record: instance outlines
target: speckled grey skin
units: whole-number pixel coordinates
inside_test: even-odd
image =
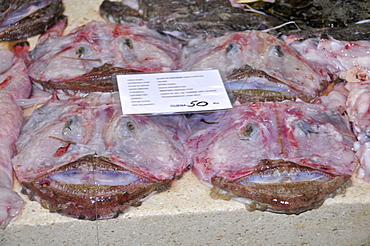
[[[11,14],[17,10],[26,8],[31,9],[29,6],[33,6],[40,5],[40,1],[25,0],[21,1],[2,1],[0,8],[0,41],[18,40],[30,37],[44,32],[55,24],[60,19],[66,18],[63,14],[64,8],[62,0],[51,1],[43,7],[39,9],[35,12],[31,14],[26,16],[21,19],[14,22],[7,23],[6,21]]]

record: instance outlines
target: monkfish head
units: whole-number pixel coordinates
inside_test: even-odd
[[[320,106],[299,102],[286,101],[282,102],[251,103],[242,105],[229,110],[204,116],[199,115],[190,121],[192,125],[196,125],[197,130],[187,143],[194,164],[193,169],[199,179],[212,186],[212,196],[227,199],[235,199],[246,203],[251,210],[256,209],[289,214],[303,212],[321,205],[326,198],[332,196],[347,184],[356,165],[357,160],[352,150],[354,138],[343,116],[333,113]]]
[[[72,217],[91,220],[113,218],[131,206],[139,206],[143,199],[153,192],[163,190],[170,186],[171,182],[181,175],[188,165],[188,159],[182,148],[181,140],[184,135],[178,130],[185,122],[183,116],[176,117],[165,116],[165,120],[159,117],[130,116],[122,115],[118,101],[111,93],[94,93],[84,98],[71,98],[67,100],[52,100],[34,112],[23,129],[17,145],[18,154],[13,159],[14,167],[19,179],[25,187],[24,191],[32,198],[36,200],[51,211]]]
[[[218,38],[211,39],[206,42],[196,43],[186,46],[181,64],[185,70],[218,69],[226,84],[234,93],[246,89],[278,90],[278,91],[291,96],[295,96],[307,102],[311,101],[319,95],[325,90],[331,78],[326,74],[322,68],[318,68],[312,63],[302,58],[297,52],[275,36],[259,31],[245,31],[227,34]]]
[[[181,46],[179,42],[145,27],[134,27],[126,25],[118,25],[110,23],[94,21],[75,29],[67,35],[62,35],[66,25],[66,21],[61,21],[39,38],[37,45],[32,51],[27,53],[27,63],[32,81],[46,89],[57,89],[106,92],[114,90],[112,74],[122,73],[158,72],[178,69],[178,61]]]

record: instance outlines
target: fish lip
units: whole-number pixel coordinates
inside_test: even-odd
[[[337,175],[307,167],[305,167],[289,161],[279,160],[261,160],[261,162],[253,172],[237,179],[233,180],[228,180],[222,177],[215,177],[211,178],[211,183],[214,187],[212,196],[216,198],[242,200],[245,198],[252,201],[249,210],[257,210],[288,214],[298,214],[318,207],[324,202],[326,198],[333,196],[344,188],[349,185],[351,176],[349,175]],[[296,168],[302,171],[306,170],[318,172],[326,176],[327,180],[322,181],[318,180],[297,181],[265,183],[248,182],[242,181],[247,178],[256,174],[266,173],[270,173],[278,168],[289,169]]]
[[[287,161],[282,159],[275,160],[267,159],[262,159],[257,165],[254,170],[253,172],[248,175],[247,176],[249,176],[261,174],[271,173],[278,169],[282,171],[282,170],[291,171],[316,172],[322,174],[327,177],[330,178],[334,178],[337,176],[336,175],[324,170],[315,169],[308,166],[304,166],[291,161]],[[245,176],[245,177],[238,179],[243,179],[247,177]]]
[[[36,178],[31,181],[38,185],[42,189],[49,188],[49,185],[47,184],[49,177],[59,173],[62,173],[67,171],[76,170],[80,168],[84,169],[88,169],[92,167],[92,170],[101,169],[112,171],[119,171],[130,174],[139,178],[135,181],[125,186],[120,185],[114,186],[109,185],[81,184],[63,184],[57,181],[54,181],[57,185],[59,189],[79,195],[98,196],[111,193],[119,192],[120,190],[129,188],[133,186],[147,183],[154,182],[153,180],[146,178],[137,174],[135,174],[128,170],[112,163],[109,159],[102,156],[86,155],[73,162],[64,165],[54,170]],[[82,192],[77,194],[76,191]],[[85,192],[84,189],[88,189]]]
[[[125,212],[129,207],[140,205],[142,200],[153,192],[158,191],[162,191],[169,187],[172,180],[166,180],[160,181],[149,179],[137,174],[134,174],[128,170],[111,163],[108,158],[92,155],[87,155],[71,163],[65,165],[52,172],[36,178],[30,181],[21,182],[24,186],[23,193],[29,196],[30,200],[36,200],[45,208],[63,215],[79,219],[92,220],[97,220],[115,218],[121,213]],[[52,175],[76,168],[80,165],[84,165],[87,163],[91,163],[97,167],[106,167],[110,170],[116,169],[130,173],[139,179],[127,185],[119,185],[115,186],[84,184],[59,184],[52,187],[45,183],[48,179]]]

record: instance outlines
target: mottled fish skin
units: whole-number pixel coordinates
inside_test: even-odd
[[[29,97],[31,90],[31,83],[28,77],[26,66],[21,59],[15,56],[9,50],[0,50],[0,58],[1,62],[0,69],[0,228],[3,229],[12,221],[16,219],[21,213],[24,203],[23,199],[18,194],[12,190],[13,186],[13,171],[11,159],[15,152],[15,143],[18,137],[23,120],[21,108],[17,105],[16,100]]]
[[[348,182],[358,163],[357,159],[352,149],[355,138],[349,127],[347,118],[320,105],[301,102],[284,101],[280,102],[249,103],[237,106],[232,109],[205,115],[196,115],[189,119],[189,123],[195,131],[187,143],[187,148],[193,163],[193,170],[199,179],[213,187],[212,193],[216,197],[226,199],[234,198],[244,202],[250,203],[249,208],[280,213],[297,214],[320,206],[327,197]]]
[[[205,1],[201,0],[191,1],[179,1],[167,0],[163,1],[143,0],[138,0],[134,7],[126,3],[128,1],[115,2],[104,0],[100,7],[100,13],[103,18],[115,23],[129,23],[137,25],[146,25],[150,28],[161,32],[168,33],[184,40],[189,40],[195,38],[217,37],[231,32],[249,30],[262,30],[271,28],[282,24],[282,22],[273,17],[257,13],[247,12],[239,8],[233,8],[228,1],[220,0],[213,0]]]
[[[249,89],[256,85],[255,89],[261,89],[274,88],[300,98],[308,102],[319,96],[323,90],[327,87],[331,78],[325,69],[314,64],[306,60],[296,51],[288,46],[285,42],[272,35],[258,31],[245,31],[228,34],[218,38],[212,39],[206,42],[200,42],[186,46],[182,57],[181,66],[186,70],[218,69],[224,79],[226,86],[233,86],[234,82],[239,82],[234,88],[241,89]]]
[[[24,54],[31,80],[37,84],[51,90],[60,89],[67,90],[96,91],[105,92],[114,90],[112,74],[117,73],[133,73],[169,71],[179,69],[178,65],[182,44],[174,39],[143,27],[135,27],[103,22],[93,21],[75,29],[63,37],[63,31],[66,26],[66,21],[61,21],[39,38],[37,45],[31,52]]]
[[[277,0],[270,3],[262,1],[257,1],[247,4],[251,7],[259,11],[265,12],[267,14],[275,17],[285,22],[291,21],[295,21],[298,26],[304,29],[308,27],[318,28],[327,27],[343,27],[364,20],[370,19],[370,2],[366,0],[299,0],[301,1],[294,0]]]
[[[58,20],[66,18],[63,14],[64,8],[62,0],[45,0],[41,1],[35,0],[30,0],[24,1],[18,0],[16,1],[3,1],[0,11],[0,41],[7,41],[23,39],[43,33],[48,29],[57,23]],[[17,11],[22,11],[24,12],[16,15]],[[17,15],[22,17],[14,17]]]
[[[188,158],[182,144],[188,136],[185,116],[167,116],[163,119],[156,117],[132,116],[122,115],[117,93],[91,93],[82,99],[77,96],[64,100],[52,99],[43,106],[35,111],[23,128],[17,144],[17,155],[13,158],[14,168],[18,178],[25,187],[24,191],[30,198],[39,201],[41,205],[53,212],[75,218],[91,220],[112,218],[125,211],[131,206],[138,206],[146,196],[154,192],[158,192],[168,188],[174,180],[180,177],[189,164]]]
[[[365,21],[367,22],[351,24],[345,27],[321,28],[310,28],[297,30],[293,30],[283,33],[286,35],[296,35],[297,39],[304,40],[310,38],[332,38],[337,40],[346,41],[356,41],[365,40],[370,41],[370,21]]]

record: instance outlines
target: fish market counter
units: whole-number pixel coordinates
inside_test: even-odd
[[[296,215],[277,214],[257,211],[251,212],[247,211],[243,204],[234,201],[214,200],[209,195],[209,188],[199,182],[195,176],[188,170],[180,180],[174,182],[171,189],[155,195],[146,200],[142,205],[114,219],[99,221],[87,221],[72,219],[50,212],[42,207],[36,202],[29,201],[27,197],[23,196],[27,204],[22,216],[5,229],[0,231],[0,245],[148,245],[370,245],[370,184],[357,179],[353,179],[353,184],[348,188],[346,193],[337,195],[334,199],[328,198],[320,208]]]
[[[27,202],[22,215],[19,219],[9,224],[6,229],[0,231],[0,245],[8,246],[17,245],[95,245],[99,246],[108,245],[370,245],[370,184],[354,178],[351,186],[347,188],[347,192],[326,200],[320,208],[297,215],[288,215],[257,211],[249,212],[242,203],[234,201],[215,200],[210,197],[210,189],[199,181],[191,171],[187,171],[182,178],[174,182],[170,188],[149,198],[141,205],[113,219],[96,221],[88,221],[69,218],[55,213],[51,213],[37,202],[31,201],[23,194],[22,198]],[[68,18],[68,26],[64,33],[69,33],[73,28],[94,20],[103,20],[99,15],[99,6],[102,0],[92,0],[80,1],[64,0],[65,8],[65,14]],[[0,48],[7,48],[14,43],[0,43]],[[29,39],[32,48],[36,44],[37,37]],[[15,190],[20,193],[21,187],[17,183]]]

